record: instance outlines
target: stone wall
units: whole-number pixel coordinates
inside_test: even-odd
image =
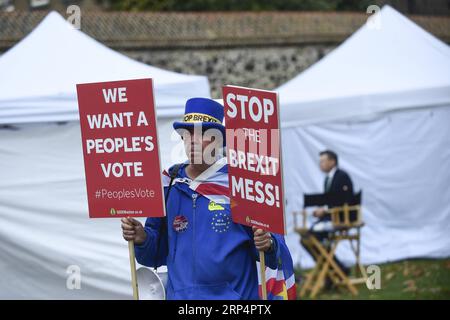
[[[211,90],[213,98],[221,98],[221,85],[230,84],[270,90],[275,88],[284,83],[317,61],[335,47],[331,45],[305,45],[303,46],[238,48],[167,50],[129,50],[121,52],[136,60],[161,68],[181,73],[206,75],[210,82]]]
[[[81,30],[98,41],[137,60],[161,68],[183,73],[204,75],[209,78],[213,98],[221,97],[221,85],[228,84],[246,86],[270,90],[275,88],[292,78],[320,59],[356,31],[369,18],[365,13],[333,12],[225,12],[194,13],[132,12],[83,12],[81,19]],[[0,13],[0,52],[5,51],[22,39],[46,16],[47,12],[41,11],[19,11],[10,13]],[[415,22],[442,40],[450,43],[450,17],[418,16],[408,16]],[[61,12],[62,16],[66,18],[66,12]]]

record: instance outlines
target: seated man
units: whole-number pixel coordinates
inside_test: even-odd
[[[326,175],[324,183],[324,193],[342,194],[343,197],[353,194],[353,184],[348,174],[343,170],[338,168],[338,157],[336,153],[330,150],[327,150],[320,152],[320,168]],[[312,214],[319,219],[313,224],[309,231],[309,233],[315,236],[320,241],[324,243],[328,238],[329,233],[332,229],[331,217],[326,208],[318,208]],[[348,274],[350,270],[346,267],[335,257],[335,261],[344,273]],[[307,251],[314,257],[304,243],[302,238],[302,244]]]

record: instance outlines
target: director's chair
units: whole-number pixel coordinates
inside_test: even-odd
[[[355,256],[355,277],[351,278],[350,283],[355,284],[366,283],[367,279],[367,274],[360,261],[361,228],[365,225],[362,220],[361,207],[361,202],[362,192],[360,191],[356,194],[344,198],[344,203],[335,195],[331,196],[330,202],[333,206],[329,210],[331,215],[331,219],[333,227],[333,232],[331,239],[337,244],[341,241],[349,241],[351,250]]]
[[[315,266],[308,274],[300,292],[300,297],[305,296],[309,291],[311,299],[315,297],[323,287],[327,277],[340,289],[344,286],[355,296],[358,292],[354,284],[364,282],[367,276],[359,261],[360,243],[360,227],[362,227],[360,206],[361,200],[361,191],[353,196],[347,196],[340,194],[322,194],[304,195],[304,204],[302,212],[302,226],[298,228],[297,219],[297,213],[294,211],[294,221],[295,231],[301,235],[303,244],[313,256],[316,262]],[[327,239],[324,243],[318,240],[316,236],[310,232],[307,226],[307,208],[315,206],[325,206],[326,204],[329,208],[333,229],[329,231]],[[356,257],[356,265],[360,271],[363,277],[356,279],[350,279],[339,266],[334,259],[336,249],[339,242],[348,239],[351,243],[351,247]],[[349,231],[355,228],[357,229],[356,235]]]

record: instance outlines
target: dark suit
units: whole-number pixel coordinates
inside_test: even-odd
[[[327,178],[325,179],[324,184],[324,193],[332,193],[342,195],[343,198],[349,195],[353,195],[353,185],[351,179],[347,173],[343,170],[337,169],[333,176],[331,182],[328,182],[329,185],[327,189]],[[315,236],[319,241],[323,242],[327,240],[329,236],[329,231],[314,231],[313,229],[315,224],[322,222],[331,220],[330,214],[325,213],[325,215],[317,220],[312,226],[309,233]],[[348,273],[349,271],[335,256],[334,259],[335,261],[344,272],[344,273]],[[313,258],[314,256],[309,250],[307,246],[303,245],[306,250],[310,253]]]
[[[343,170],[337,169],[331,181],[331,183],[328,189],[326,187],[327,179],[325,179],[324,184],[324,194],[329,193],[342,194],[342,197],[353,194],[353,185],[351,179],[347,173]],[[317,221],[327,221],[331,220],[331,216],[329,214],[325,214],[325,215]]]

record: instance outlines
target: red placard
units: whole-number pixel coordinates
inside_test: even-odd
[[[78,84],[77,89],[82,141],[90,218],[125,217],[160,217],[165,216],[165,209],[160,166],[152,79],[133,80],[96,83]]]
[[[234,222],[250,226],[256,226],[268,231],[280,234],[285,234],[285,227],[282,168],[281,163],[281,146],[279,126],[278,103],[277,93],[273,92],[233,86],[224,86],[223,91],[223,99],[225,108],[227,152],[230,191],[232,216]]]

